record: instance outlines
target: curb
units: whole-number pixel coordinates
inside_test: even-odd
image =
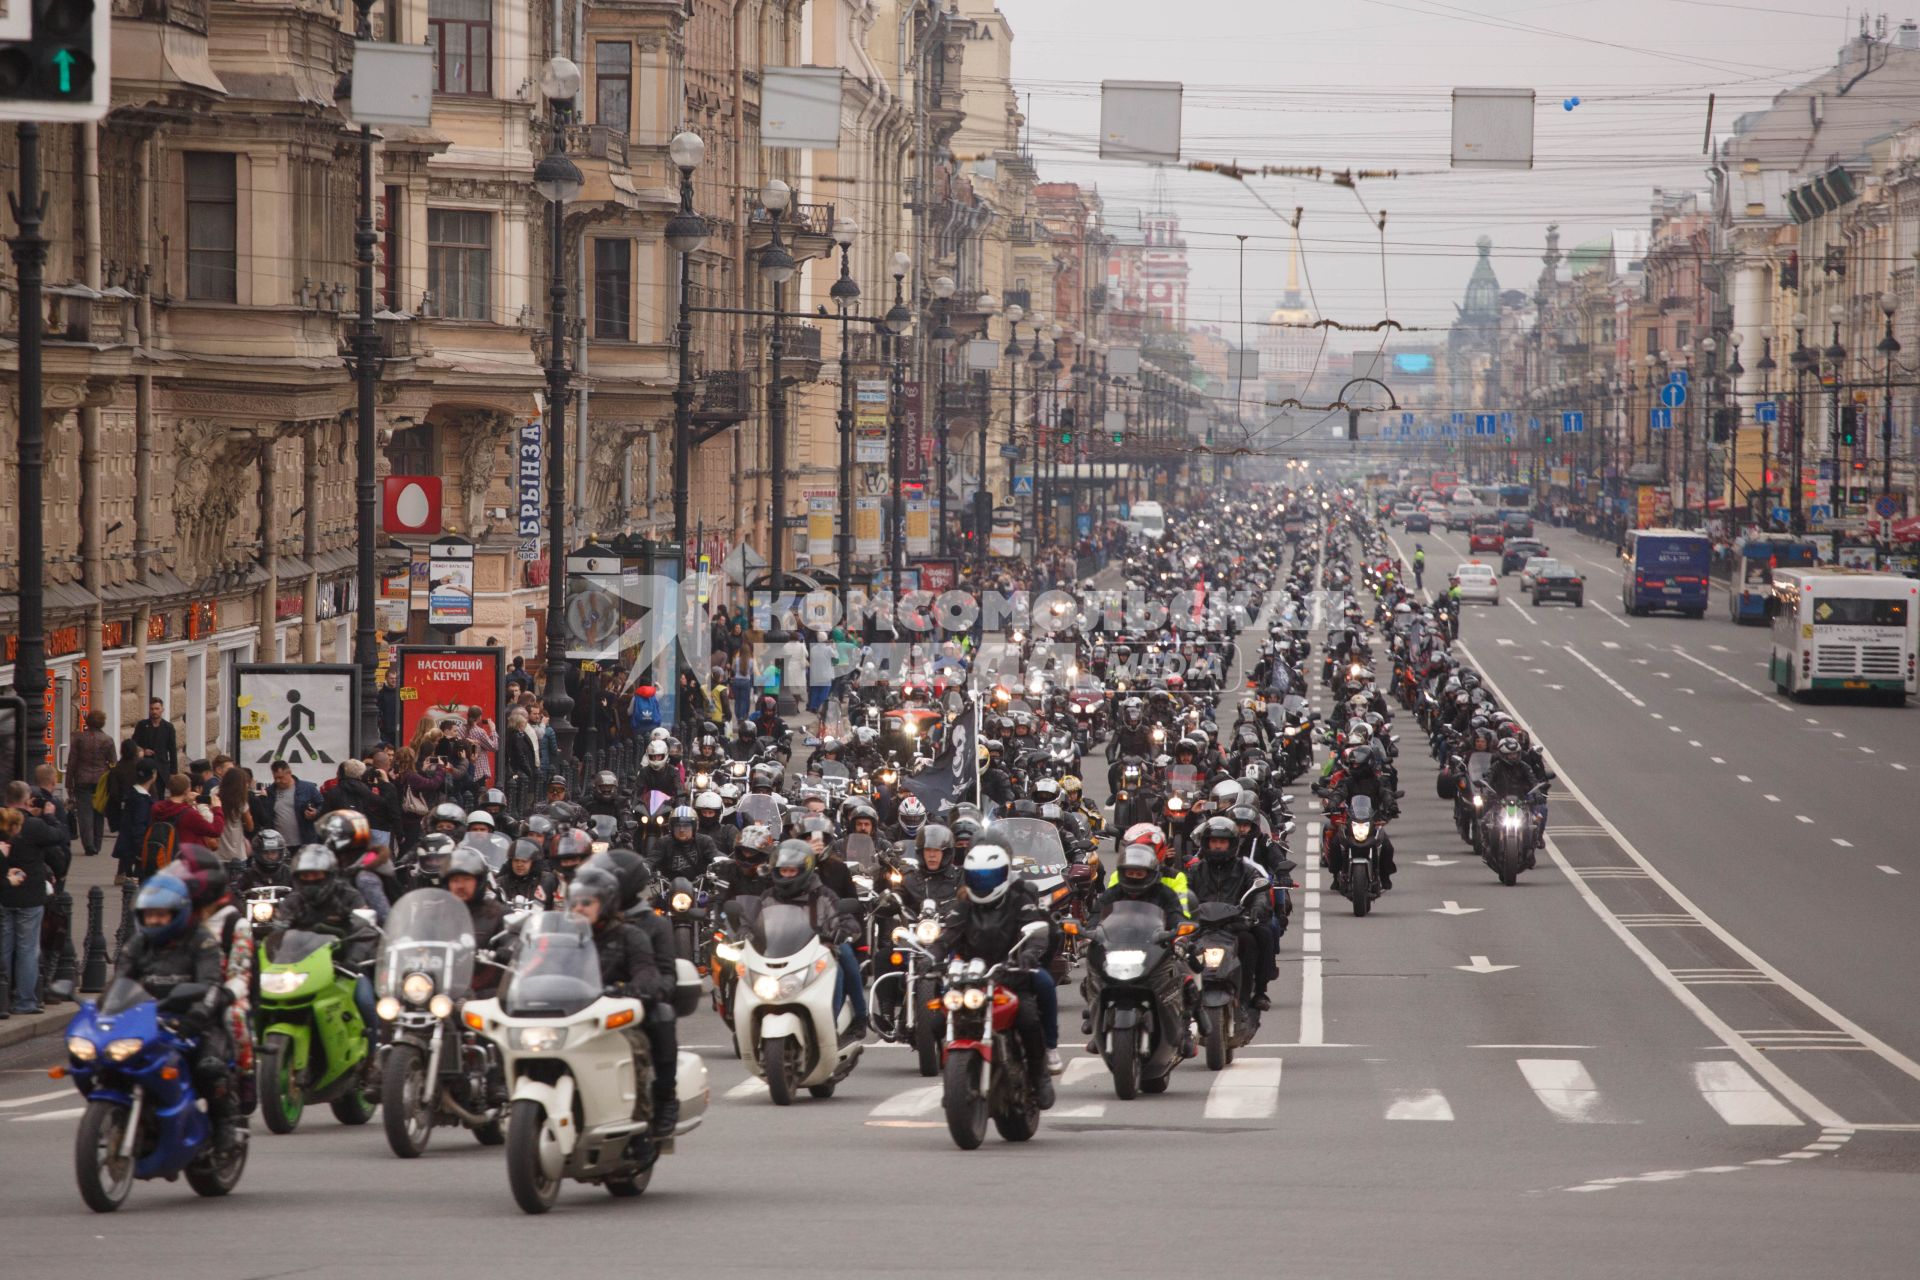
[[[69,1024],[72,1014],[51,1017],[37,1016],[27,1021],[10,1020],[0,1024],[0,1050],[36,1039],[59,1034]],[[76,1003],[75,1012],[79,1009]]]

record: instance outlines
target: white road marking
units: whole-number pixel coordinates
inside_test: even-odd
[[[1769,696],[1757,688],[1744,682],[1715,666],[1695,657],[1676,645],[1671,651],[1677,656],[1702,668],[1772,706],[1785,708],[1786,704]]]
[[[1743,783],[1751,783],[1752,779],[1749,775],[1740,774],[1736,775],[1738,780]]]
[[[1304,928],[1309,931],[1318,931],[1321,927],[1321,919],[1320,912],[1316,910],[1309,910],[1305,913]]]
[[[1810,725],[1817,725],[1821,722],[1818,719],[1810,717],[1806,717],[1804,721]]]
[[[1324,1043],[1323,986],[1323,958],[1316,954],[1307,954],[1302,959],[1303,975],[1298,1043],[1303,1046],[1318,1046]]]
[[[1698,740],[1689,740],[1689,745],[1695,748],[1700,748],[1704,745]]]
[[[1694,1063],[1692,1069],[1695,1086],[1726,1124],[1738,1126],[1773,1126],[1796,1127],[1801,1123],[1798,1117],[1763,1086],[1740,1063],[1717,1060]]]
[[[1475,907],[1461,907],[1455,900],[1444,900],[1441,907],[1429,909],[1429,912],[1454,916],[1476,913],[1484,909]]]
[[[1879,864],[1877,868],[1884,873],[1889,875],[1898,876],[1902,874],[1899,870],[1889,865],[1883,864]]]
[[[1601,641],[1603,647],[1612,650],[1617,650],[1622,647],[1618,642],[1608,641]]]
[[[1538,627],[1539,623],[1527,610],[1521,608],[1510,596],[1505,602],[1511,606],[1531,625]]]
[[[1055,1108],[1047,1113],[1051,1120],[1073,1119],[1098,1119],[1106,1114],[1106,1104],[1089,1104],[1077,1107],[1062,1109]]]
[[[1835,837],[1832,841],[1837,847],[1850,848],[1854,847],[1851,842],[1842,838]]]
[[[1644,707],[1645,703],[1611,676],[1599,668],[1571,645],[1562,645],[1564,649],[1579,662],[1637,707]]]
[[[1583,1063],[1576,1059],[1517,1059],[1516,1064],[1540,1101],[1563,1122],[1601,1123],[1599,1091]]]
[[[67,1119],[83,1115],[85,1107],[74,1107],[28,1115],[12,1117],[11,1122],[16,1123],[30,1123]]]
[[[1470,964],[1452,966],[1458,970],[1481,974],[1490,974],[1513,969],[1518,966],[1512,965],[1496,965],[1491,963],[1486,955],[1469,955]]]
[[[1802,823],[1811,825],[1815,821],[1810,817],[1805,815],[1795,814],[1796,820]]]
[[[1847,735],[1843,732],[1839,731],[1833,731],[1832,736],[1838,739],[1844,739]]]
[[[1438,1090],[1423,1089],[1398,1095],[1387,1109],[1384,1118],[1388,1120],[1417,1121],[1451,1121],[1455,1118],[1448,1100]]]
[[[932,1085],[907,1090],[892,1096],[873,1108],[868,1115],[874,1118],[910,1118],[930,1113],[940,1107],[944,1085]]]
[[[1900,771],[1907,771],[1907,766],[1901,763],[1891,763],[1890,767],[1895,770]]]
[[[765,1082],[759,1078],[751,1076],[728,1090],[722,1095],[724,1099],[735,1100],[766,1094],[767,1090]]]
[[[1711,756],[1710,758],[1711,762],[1717,765],[1725,765],[1726,761],[1724,758],[1716,756]]]
[[[1657,721],[1664,720],[1664,716],[1659,713],[1651,713],[1651,718]]]
[[[1877,754],[1873,748],[1865,746],[1861,746],[1858,748],[1862,753],[1869,754]]]
[[[1715,651],[1723,653],[1730,652],[1726,646],[1718,644],[1711,644],[1707,647]]]
[[[1496,638],[1496,644],[1503,647],[1510,647],[1515,645],[1516,641],[1506,638]]]
[[[1780,797],[1774,794],[1768,793],[1764,793],[1763,798],[1769,802],[1778,803],[1782,800]]]
[[[1594,606],[1616,623],[1624,628],[1631,629],[1631,624],[1602,605],[1595,601]]]
[[[1060,1087],[1065,1088],[1084,1081],[1094,1076],[1104,1074],[1107,1069],[1104,1061],[1098,1054],[1084,1054],[1084,1055],[1067,1059],[1065,1072],[1060,1079]]]
[[[1277,1109],[1282,1070],[1282,1058],[1241,1058],[1217,1075],[1208,1095],[1202,1116],[1208,1119],[1262,1119],[1272,1116]]]
[[[0,1109],[31,1105],[54,1100],[73,1097],[75,1092],[72,1088],[65,1088],[14,1099],[0,1100]]]

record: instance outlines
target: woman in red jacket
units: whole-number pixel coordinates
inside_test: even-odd
[[[225,823],[225,816],[195,803],[189,776],[176,773],[167,780],[165,798],[153,804],[151,823],[171,822],[175,832],[175,849],[191,844],[199,844],[211,849],[217,848]]]

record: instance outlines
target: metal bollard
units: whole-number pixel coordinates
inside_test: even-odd
[[[49,926],[53,934],[52,942],[46,945],[46,935],[43,930],[43,952],[40,966],[42,1007],[51,1002],[46,994],[56,982],[66,984],[64,989],[71,993],[76,977],[76,958],[72,932],[72,897],[63,887],[49,902]]]
[[[121,906],[119,922],[116,931],[113,959],[116,964],[120,955],[135,929],[134,904],[138,890],[138,882],[130,877],[121,883]]]
[[[98,885],[89,887],[87,909],[88,916],[84,958],[79,989],[83,992],[92,993],[104,990],[107,974],[108,956],[104,931],[104,889]]]

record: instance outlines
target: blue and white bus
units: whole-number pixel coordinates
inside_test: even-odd
[[[1660,610],[1675,611],[1700,619],[1707,611],[1712,549],[1710,539],[1703,533],[1679,529],[1651,528],[1627,531],[1623,547],[1622,608],[1628,615],[1641,615]]]
[[[1810,567],[1818,563],[1818,547],[1813,542],[1784,535],[1752,537],[1743,544],[1735,565],[1729,593],[1729,614],[1735,624],[1766,624],[1774,572],[1779,569]]]
[[[1814,692],[1876,694],[1898,705],[1917,691],[1917,652],[1920,647],[1920,582],[1893,574],[1819,569],[1781,569],[1775,572],[1768,609],[1772,626],[1771,677],[1779,691],[1795,698]]]

